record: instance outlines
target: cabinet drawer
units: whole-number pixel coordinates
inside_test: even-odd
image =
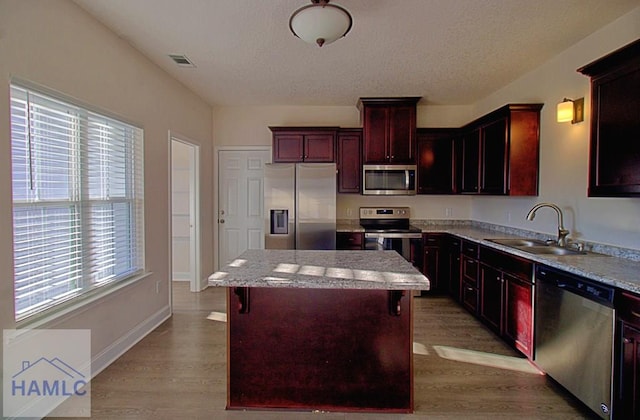
[[[533,262],[493,249],[483,246],[481,246],[479,250],[479,260],[485,264],[504,272],[509,273],[523,280],[530,282],[533,274]]]
[[[617,312],[619,319],[620,319],[640,329],[640,296],[636,295],[626,292],[622,292],[618,301],[617,306]]]
[[[478,306],[478,301],[479,295],[478,290],[474,283],[470,283],[465,280],[462,283],[462,289],[461,293],[462,297],[462,303],[464,307],[472,313],[477,314]]]
[[[479,258],[478,257],[478,249],[479,247],[477,243],[467,241],[463,241],[462,244],[462,251],[461,249],[462,254],[466,255],[475,259]]]
[[[466,255],[463,255],[461,264],[462,274],[463,279],[477,287],[478,277],[478,261]]]
[[[336,237],[336,249],[363,249],[363,233],[357,232],[337,232]]]

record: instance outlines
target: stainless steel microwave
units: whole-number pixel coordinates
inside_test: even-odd
[[[416,195],[416,165],[363,165],[363,172],[362,195]]]

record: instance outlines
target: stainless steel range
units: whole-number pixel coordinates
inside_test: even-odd
[[[420,266],[422,259],[422,233],[420,229],[410,224],[410,207],[360,207],[360,224],[365,230],[365,250],[394,250],[400,254],[415,266]]]

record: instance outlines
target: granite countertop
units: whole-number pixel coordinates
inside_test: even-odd
[[[503,238],[513,238],[548,239],[552,236],[519,229],[486,223],[463,220],[411,220],[412,225],[422,229],[423,233],[436,232],[443,232],[521,257],[537,263],[541,263],[625,290],[640,294],[640,251],[593,243],[585,242],[585,248],[588,252],[584,255],[571,255],[559,256],[547,254],[534,254],[514,248],[489,241],[488,239]],[[340,220],[338,225],[342,228],[342,232],[363,232],[356,220]]]
[[[364,228],[360,225],[359,220],[340,220],[336,221],[336,232],[364,232]]]
[[[636,293],[640,293],[640,261],[636,260],[636,251],[593,244],[585,243],[588,253],[584,254],[559,256],[547,254],[534,254],[514,248],[489,241],[488,239],[505,238],[519,238],[548,239],[550,235],[545,235],[492,225],[482,224],[441,225],[426,223],[415,223],[416,227],[421,227],[423,232],[444,232],[496,249],[539,263],[553,267],[603,283]]]
[[[271,287],[294,288],[406,290],[429,290],[430,281],[401,256],[394,251],[273,250],[247,250],[232,262],[211,275],[208,281],[210,286],[237,287]]]

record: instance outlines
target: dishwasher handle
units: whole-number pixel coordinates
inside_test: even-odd
[[[553,284],[559,288],[612,308],[614,299],[614,288],[602,284],[573,274],[541,265],[536,266],[536,281],[541,281]]]

